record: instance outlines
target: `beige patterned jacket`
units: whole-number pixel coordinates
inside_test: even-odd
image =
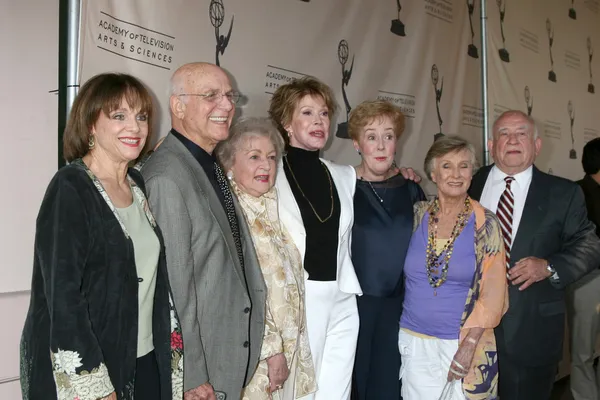
[[[267,358],[280,353],[285,355],[290,373],[286,385],[295,382],[295,399],[316,391],[316,382],[313,363],[306,330],[305,306],[304,301],[304,272],[299,253],[288,233],[279,220],[276,189],[272,188],[269,192],[258,198],[244,192],[232,181],[233,191],[236,195],[243,211],[252,236],[253,242],[268,291],[267,298],[265,329],[259,364],[251,381],[245,389],[243,396],[243,400],[270,399]]]

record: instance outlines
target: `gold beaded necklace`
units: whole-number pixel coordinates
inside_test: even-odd
[[[439,221],[438,215],[439,209],[439,200],[437,196],[429,210],[428,236],[428,240],[426,252],[426,268],[429,284],[434,290],[434,296],[437,296],[437,288],[441,286],[447,279],[449,264],[453,251],[455,242],[467,223],[471,212],[471,206],[469,197],[465,198],[464,208],[459,214],[450,237],[438,255],[436,250],[437,234],[437,225]],[[441,276],[436,276],[439,272],[441,267]]]
[[[298,182],[286,156],[283,157],[295,183],[300,192],[304,198],[308,203],[317,219],[322,223],[326,222],[332,217],[334,209],[333,186],[330,174],[328,170],[321,161],[320,163],[324,170],[328,178],[329,184],[331,204],[331,209],[329,214],[327,217],[323,218],[320,217],[313,205],[304,193]]]

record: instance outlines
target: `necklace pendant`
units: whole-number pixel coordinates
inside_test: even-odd
[[[437,289],[434,289],[434,296],[437,296]]]

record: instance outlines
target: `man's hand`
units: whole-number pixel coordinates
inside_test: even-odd
[[[192,389],[184,393],[184,400],[216,400],[216,397],[213,388],[211,384],[207,382],[194,389]]]
[[[413,181],[416,183],[420,183],[421,181],[421,177],[417,175],[413,169],[412,168],[408,168],[402,167],[401,169],[400,167],[400,172],[405,179]]]
[[[289,372],[286,359],[284,353],[279,353],[267,359],[268,370],[268,374],[270,385],[270,389],[271,393],[281,389],[284,383],[289,376]]]
[[[534,283],[542,281],[550,277],[550,271],[547,270],[548,262],[545,260],[534,257],[527,257],[518,261],[513,267],[508,270],[508,275],[509,279],[513,285],[520,285],[519,290],[524,290]]]

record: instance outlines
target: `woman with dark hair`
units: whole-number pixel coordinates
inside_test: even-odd
[[[144,183],[139,172],[128,166],[139,157],[150,139],[153,111],[151,97],[142,83],[132,76],[112,73],[95,76],[83,85],[73,105],[63,138],[65,159],[71,164],[60,169],[49,184],[37,218],[30,306],[21,340],[21,383],[23,400],[94,400],[166,400],[182,398],[183,354],[181,333],[169,286],[161,234],[148,207]]]

